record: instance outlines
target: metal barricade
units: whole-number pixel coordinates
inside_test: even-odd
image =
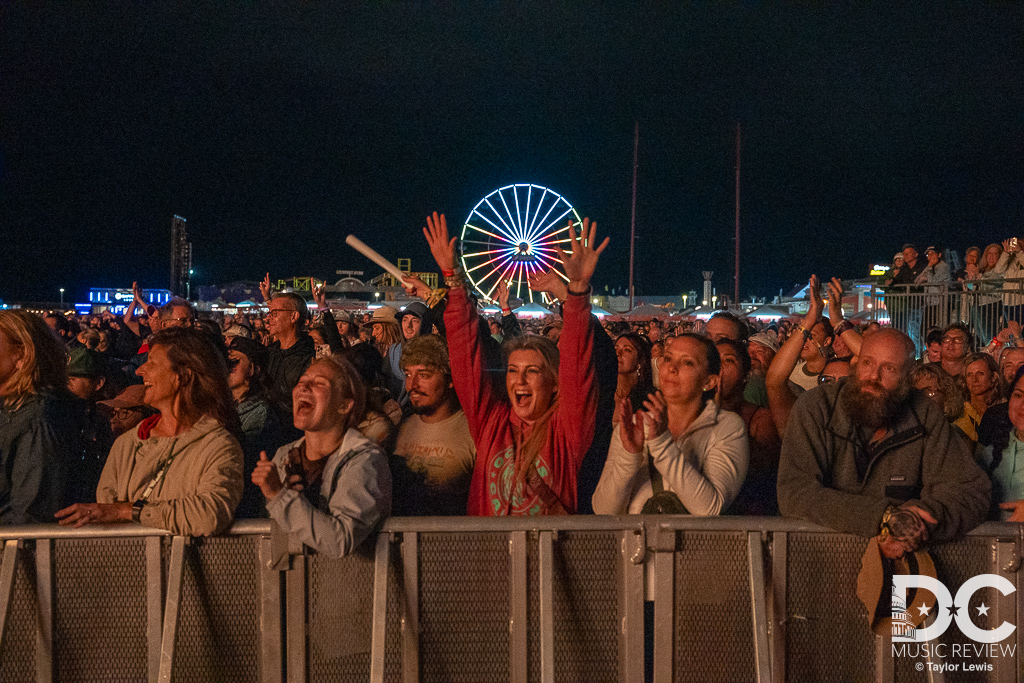
[[[336,561],[307,552],[266,521],[239,522],[223,537],[190,540],[131,525],[72,530],[48,525],[0,529],[0,681],[514,681],[643,681],[645,673],[645,602],[653,607],[653,673],[655,681],[844,681],[1021,680],[1023,631],[1017,628],[996,653],[983,652],[972,659],[990,672],[937,672],[935,655],[898,648],[869,632],[866,611],[853,592],[867,540],[782,518],[636,516],[520,518],[392,518],[365,553]],[[968,578],[981,574],[1005,576],[1017,590],[1006,595],[986,586],[973,595],[968,609],[978,629],[1018,623],[1024,607],[1021,571],[1022,525],[988,523],[956,542],[930,547],[940,578],[953,595]],[[953,626],[935,642],[965,651],[977,645]]]

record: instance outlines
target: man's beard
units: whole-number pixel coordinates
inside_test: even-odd
[[[898,386],[891,390],[886,389],[879,383],[872,381],[862,381],[851,375],[842,397],[844,407],[855,424],[877,429],[887,426],[898,414],[906,402],[910,391],[910,377],[901,377]],[[876,396],[864,391],[865,386],[870,386],[880,393]]]

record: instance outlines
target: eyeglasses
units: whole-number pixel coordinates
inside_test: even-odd
[[[266,315],[266,317],[274,317],[282,313],[293,313],[298,312],[290,309],[289,309],[270,309]]]
[[[118,419],[123,420],[129,418],[133,413],[137,412],[141,412],[142,406],[135,406],[137,407],[123,408],[117,409],[113,412],[113,416]]]
[[[933,399],[939,397],[941,393],[937,389],[929,387],[921,390],[923,394],[924,394],[929,398]]]
[[[959,337],[947,336],[942,339],[942,343],[948,345],[959,346],[963,346],[967,345],[967,340]]]
[[[177,318],[170,318],[162,319],[165,326],[173,323],[181,325],[187,325],[191,324],[191,318],[185,317],[181,317]]]
[[[841,378],[836,376],[828,375],[818,375],[818,384],[822,385],[835,383]]]

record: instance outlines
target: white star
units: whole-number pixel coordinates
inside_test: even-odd
[[[926,605],[922,605],[918,607],[920,613],[919,616],[923,616],[928,614],[930,610],[930,607]]]
[[[988,607],[983,603],[975,609],[977,609],[980,615],[986,615],[987,617],[988,613],[989,607]]]

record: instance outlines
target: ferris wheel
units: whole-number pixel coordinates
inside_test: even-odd
[[[573,206],[557,192],[534,184],[513,184],[495,190],[482,199],[473,209],[466,220],[461,233],[461,263],[467,277],[481,297],[488,302],[494,302],[498,283],[503,279],[510,282],[509,293],[520,299],[526,297],[533,303],[535,293],[529,289],[527,278],[533,274],[553,270],[568,281],[556,264],[562,264],[553,245],[569,243],[568,226],[570,219],[576,232],[580,230],[581,219]],[[536,297],[548,302],[547,294]]]

